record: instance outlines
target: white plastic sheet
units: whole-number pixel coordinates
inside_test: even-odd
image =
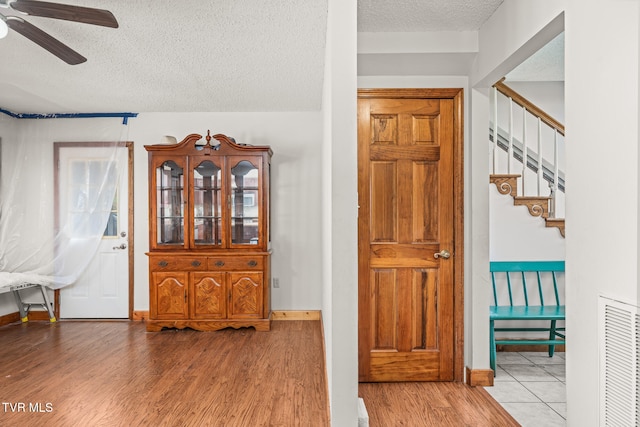
[[[21,274],[0,275],[0,287],[9,280],[37,283],[47,282],[51,288],[56,289],[73,284],[93,258],[109,220],[120,171],[115,161],[116,147],[127,139],[128,127],[118,118],[17,119],[0,114],[0,272]],[[89,145],[98,142],[112,148],[110,158],[95,162],[79,162],[72,170],[62,165],[54,165],[54,142],[74,142]],[[66,173],[65,180],[56,179]]]

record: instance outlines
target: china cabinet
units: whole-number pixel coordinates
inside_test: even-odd
[[[270,265],[269,196],[271,148],[267,146],[252,146],[236,143],[232,138],[219,134],[211,136],[207,131],[207,137],[192,133],[179,143],[170,145],[147,145],[149,174],[149,205],[150,243],[149,260],[150,310],[147,331],[157,331],[163,328],[190,328],[200,330],[218,330],[224,328],[253,327],[257,330],[270,330]]]

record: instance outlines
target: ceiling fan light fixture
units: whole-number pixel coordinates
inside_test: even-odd
[[[8,27],[5,21],[1,16],[0,18],[0,39],[1,39],[7,36],[8,32]]]
[[[118,22],[110,11],[106,10],[64,4],[38,0],[0,0],[0,8],[8,8],[27,15],[69,21],[114,28],[118,28]],[[85,62],[86,58],[36,26],[16,16],[0,14],[0,39],[7,35],[9,28],[48,51],[70,65],[76,65]]]

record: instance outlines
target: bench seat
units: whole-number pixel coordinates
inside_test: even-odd
[[[565,305],[559,306],[490,306],[490,319],[497,320],[565,320]]]
[[[497,345],[549,345],[549,357],[554,355],[555,346],[565,343],[564,327],[557,327],[557,321],[565,321],[565,307],[560,300],[557,281],[557,273],[564,273],[564,261],[503,261],[489,263],[492,279],[494,305],[490,306],[490,363],[495,375]],[[547,332],[548,339],[496,339],[495,332]],[[512,326],[508,327],[496,327],[496,321],[513,321],[517,324],[529,321],[549,321],[549,327]],[[544,283],[543,275],[550,276],[549,283]],[[499,283],[505,285],[500,289],[507,292],[499,292]],[[518,298],[524,301],[524,305],[520,305]],[[533,276],[537,280],[530,280]]]

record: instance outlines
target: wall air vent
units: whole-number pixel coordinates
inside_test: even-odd
[[[600,403],[600,426],[618,426],[625,427],[639,424],[639,396],[640,376],[639,372],[640,328],[640,309],[636,306],[623,303],[600,295],[598,319],[599,325]]]

